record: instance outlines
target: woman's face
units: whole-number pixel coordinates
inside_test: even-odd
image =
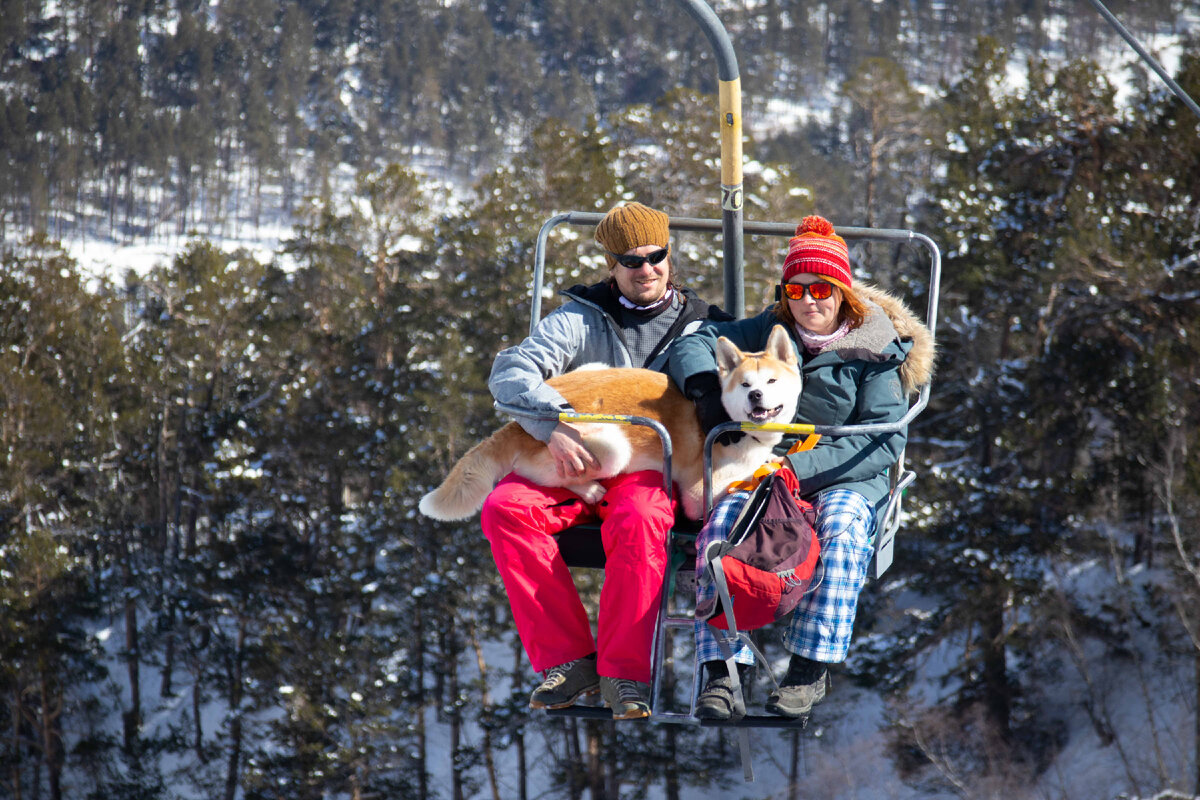
[[[837,286],[825,280],[823,276],[812,273],[800,273],[789,279],[788,284],[805,286],[806,290],[799,299],[793,299],[789,296],[787,300],[792,316],[800,326],[813,333],[821,335],[833,334],[839,326],[839,312],[842,299],[842,292]],[[810,288],[814,284],[823,284],[833,290],[823,299],[815,299]]]

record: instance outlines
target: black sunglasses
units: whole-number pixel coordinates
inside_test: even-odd
[[[667,256],[669,251],[669,247],[664,247],[645,256],[639,255],[618,254],[607,251],[619,264],[631,269],[640,269],[645,262],[655,266],[662,262]]]

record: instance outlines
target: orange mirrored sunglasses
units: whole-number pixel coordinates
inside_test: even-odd
[[[809,284],[795,283],[789,283],[781,284],[782,291],[790,300],[801,300],[807,292],[814,300],[824,300],[832,296],[834,287],[832,283],[825,281],[817,281]]]

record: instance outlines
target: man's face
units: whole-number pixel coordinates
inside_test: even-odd
[[[648,305],[662,298],[668,287],[670,272],[670,257],[668,255],[656,264],[652,264],[649,260],[644,260],[635,268],[619,263],[612,268],[612,274],[619,290],[627,299],[638,305]],[[623,255],[630,256],[649,256],[664,248],[654,245],[644,245],[626,251]]]

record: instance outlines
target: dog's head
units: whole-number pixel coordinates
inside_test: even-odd
[[[733,421],[790,423],[794,418],[802,385],[797,359],[786,331],[780,324],[771,330],[765,351],[745,353],[723,336],[717,342],[716,359],[722,386],[722,403]]]

